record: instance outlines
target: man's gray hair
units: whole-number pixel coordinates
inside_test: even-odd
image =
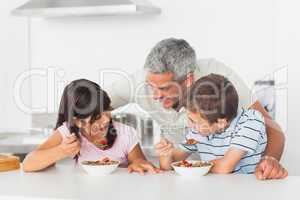
[[[197,64],[196,59],[196,55],[194,50],[185,40],[181,39],[170,38],[161,41],[157,44],[156,44],[147,57],[144,67],[146,69],[153,73],[161,73],[170,72],[174,73],[174,80],[184,80],[188,74],[195,71]]]

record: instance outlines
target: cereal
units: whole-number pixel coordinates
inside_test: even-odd
[[[208,162],[198,161],[192,163],[185,160],[181,161],[180,162],[175,164],[174,166],[179,167],[204,167],[209,166],[212,164]]]
[[[102,159],[104,160],[92,161],[83,161],[82,164],[85,165],[97,166],[106,165],[115,165],[119,163],[118,161],[114,161],[109,159]]]

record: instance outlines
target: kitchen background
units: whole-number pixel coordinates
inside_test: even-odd
[[[274,78],[276,85],[276,119],[281,125],[285,131],[287,140],[283,163],[289,170],[291,175],[299,175],[300,153],[298,146],[300,139],[297,123],[299,113],[298,99],[300,98],[298,81],[300,61],[295,54],[299,52],[300,42],[300,29],[297,22],[300,17],[296,1],[288,0],[254,0],[250,1],[230,0],[225,1],[217,0],[151,0],[152,3],[162,9],[162,13],[158,15],[147,15],[92,17],[47,19],[34,19],[10,16],[10,11],[26,2],[26,0],[9,0],[0,2],[0,22],[1,26],[0,37],[0,80],[1,100],[0,107],[1,117],[0,126],[1,132],[9,131],[20,132],[30,129],[32,125],[32,119],[31,114],[22,112],[15,102],[14,95],[15,82],[21,73],[32,68],[44,75],[26,79],[22,85],[21,96],[26,105],[36,108],[47,107],[46,111],[51,113],[56,111],[61,89],[66,82],[78,78],[86,78],[99,82],[99,69],[119,69],[132,73],[142,68],[147,54],[154,45],[162,39],[171,37],[184,38],[194,47],[199,58],[215,58],[232,67],[245,81],[252,89],[254,81],[269,77]],[[120,77],[110,76],[105,79],[105,87]]]

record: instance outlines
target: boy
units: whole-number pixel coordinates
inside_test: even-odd
[[[239,173],[254,174],[256,166],[259,162],[265,150],[267,142],[266,130],[264,120],[262,114],[257,111],[250,109],[244,109],[238,110],[238,95],[236,90],[230,81],[221,75],[211,74],[196,81],[189,92],[187,99],[186,107],[188,111],[188,122],[189,130],[186,134],[184,142],[179,144],[179,148],[175,148],[171,142],[163,138],[155,147],[156,151],[160,158],[160,165],[163,170],[170,170],[172,162],[183,160],[187,158],[193,153],[198,153],[202,161],[211,161],[214,165],[210,172],[223,174],[232,173]]]

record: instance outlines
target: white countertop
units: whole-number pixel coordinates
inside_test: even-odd
[[[296,176],[291,176],[284,180],[262,181],[257,181],[253,175],[211,175],[191,179],[179,176],[172,172],[168,172],[158,175],[146,174],[144,177],[137,174],[128,174],[126,169],[119,169],[111,175],[103,177],[93,177],[86,174],[80,167],[76,167],[72,165],[58,165],[43,172],[33,173],[24,173],[21,171],[16,171],[0,173],[0,199],[6,200],[15,199],[87,199],[99,199],[108,200],[129,199],[136,200],[140,199],[145,200],[166,200],[170,199],[175,200],[196,199],[213,199],[222,200],[226,199],[235,200],[252,200],[261,199],[280,200],[285,199],[289,200],[298,199],[300,182],[300,177]]]
[[[44,142],[47,138],[47,136],[41,132],[37,133],[21,132],[0,132],[0,153],[9,153],[22,154],[26,154],[31,151],[35,149],[38,145]]]

